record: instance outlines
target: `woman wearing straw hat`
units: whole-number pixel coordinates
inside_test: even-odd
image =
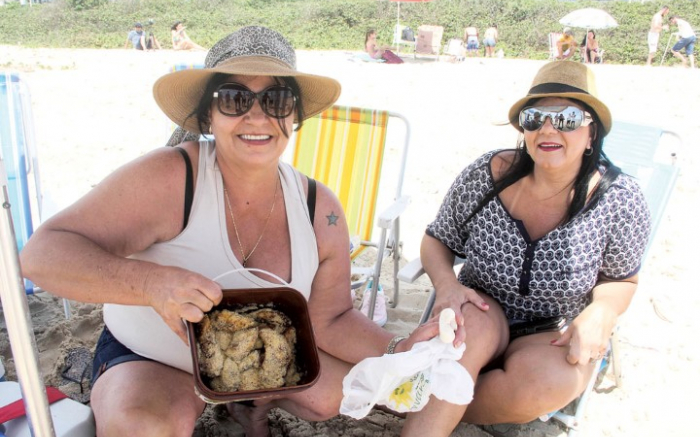
[[[91,399],[99,436],[190,436],[206,404],[194,393],[192,363],[183,320],[197,322],[222,299],[222,288],[277,287],[282,280],[306,296],[321,361],[321,377],[313,387],[281,399],[258,401],[253,406],[229,405],[229,410],[251,436],[268,434],[267,413],[274,405],[307,420],[322,420],[337,415],[342,395],[342,379],[353,364],[366,357],[383,355],[387,349],[402,351],[437,334],[436,324],[416,331],[410,338],[401,341],[354,309],[350,297],[349,239],[340,202],[327,187],[314,183],[280,160],[293,126],[331,106],[341,93],[338,81],[297,71],[295,51],[279,33],[262,27],[246,27],[222,39],[208,53],[204,69],[176,71],[159,79],[154,86],[154,96],[161,109],[181,127],[173,137],[178,146],[158,149],[117,170],[79,201],[40,226],[22,253],[23,273],[45,289],[65,298],[104,303],[105,328],[96,348]],[[212,139],[196,141],[203,132]]]
[[[437,291],[433,314],[451,306],[459,316],[455,345],[467,343],[461,362],[477,382],[472,403],[465,407],[432,400],[422,411],[408,416],[403,435],[426,436],[447,436],[460,421],[477,424],[524,423],[567,405],[582,392],[593,371],[593,363],[604,353],[618,316],[625,311],[637,287],[637,275],[648,238],[650,222],[649,210],[637,183],[609,161],[602,150],[602,140],[610,131],[613,121],[608,107],[598,99],[592,71],[581,63],[551,61],[539,70],[527,95],[514,103],[509,112],[509,121],[521,134],[517,149],[491,151],[473,162],[457,177],[445,198],[435,220],[428,226],[421,246],[421,260]],[[467,259],[457,276],[452,268],[455,255]]]

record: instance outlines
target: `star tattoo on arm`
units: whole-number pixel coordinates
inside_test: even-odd
[[[333,211],[330,214],[325,217],[328,219],[328,226],[335,225],[333,226],[337,226],[337,223],[339,216],[335,215]]]

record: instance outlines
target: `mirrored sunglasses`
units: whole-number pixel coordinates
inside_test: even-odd
[[[293,111],[295,106],[296,98],[293,91],[290,87],[279,85],[274,85],[256,93],[243,85],[236,83],[225,83],[220,86],[213,96],[217,101],[217,106],[219,111],[226,116],[237,117],[246,114],[252,107],[256,99],[259,103],[264,113],[269,116],[275,118],[280,119],[288,117]]]
[[[519,124],[525,131],[536,131],[540,129],[545,122],[546,118],[550,118],[550,122],[555,129],[561,132],[571,132],[582,126],[587,126],[593,122],[592,116],[587,112],[574,106],[568,106],[566,107],[558,106],[552,107],[528,107],[521,110],[519,117]]]

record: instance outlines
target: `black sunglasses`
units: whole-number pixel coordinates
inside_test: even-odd
[[[587,112],[575,106],[556,106],[552,107],[528,107],[521,110],[519,117],[519,124],[525,131],[534,131],[538,130],[544,125],[546,118],[549,117],[552,125],[555,129],[561,132],[571,132],[577,129],[581,126],[587,126],[593,122],[592,116]]]
[[[248,112],[252,107],[256,99],[259,103],[264,113],[269,116],[278,119],[282,119],[288,117],[293,111],[295,106],[296,98],[292,89],[288,86],[276,85],[271,86],[257,93],[238,83],[226,83],[221,85],[213,95],[217,102],[218,109],[223,115],[235,117],[241,116]]]

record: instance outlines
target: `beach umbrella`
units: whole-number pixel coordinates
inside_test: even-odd
[[[582,9],[574,10],[559,20],[560,24],[571,27],[586,28],[585,44],[587,49],[588,39],[588,30],[597,30],[613,28],[618,26],[617,21],[605,11],[595,8],[584,8]]]
[[[573,27],[584,28],[588,30],[593,29],[595,30],[613,28],[618,26],[617,21],[604,10],[593,8],[584,8],[582,9],[574,10],[558,21],[563,25]]]

